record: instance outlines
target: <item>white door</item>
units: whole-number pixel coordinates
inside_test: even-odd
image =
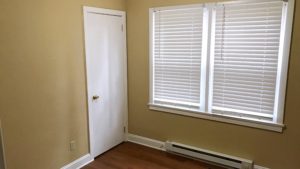
[[[125,30],[125,12],[88,7],[84,7],[85,42],[88,95],[89,121],[90,149],[92,156],[95,157],[110,149],[124,141],[125,137],[125,131],[127,112],[127,75],[126,71],[127,69]]]

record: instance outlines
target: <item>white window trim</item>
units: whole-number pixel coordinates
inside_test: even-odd
[[[279,56],[281,65],[278,68],[280,73],[278,75],[277,82],[276,93],[278,93],[275,97],[278,108],[277,109],[278,113],[275,113],[275,117],[276,121],[271,122],[267,121],[261,121],[253,119],[247,118],[241,118],[233,116],[226,115],[222,115],[209,113],[209,110],[203,110],[198,111],[163,105],[155,104],[152,103],[153,99],[153,91],[154,93],[153,84],[153,56],[153,31],[154,11],[160,9],[175,9],[179,7],[183,7],[199,5],[201,6],[205,5],[206,6],[214,5],[219,3],[211,3],[190,5],[180,6],[175,6],[155,8],[150,8],[149,11],[149,65],[150,72],[149,81],[149,97],[150,103],[148,104],[150,110],[165,112],[180,115],[187,116],[209,120],[233,124],[255,128],[273,131],[278,132],[283,132],[283,129],[286,127],[283,123],[284,108],[285,102],[287,79],[288,70],[288,66],[290,51],[292,30],[294,14],[294,6],[295,0],[288,0],[287,12],[282,15],[286,18],[286,23],[284,28],[281,30],[285,34],[284,38],[281,38],[280,43],[283,44],[281,47]],[[206,105],[206,109],[210,107],[206,104],[211,104],[211,97],[209,94],[211,91],[211,85],[207,85],[211,83],[213,78],[207,78],[211,77],[212,69],[212,65],[208,63],[209,68],[209,72],[205,72],[206,84],[205,86],[210,88],[205,90],[205,101],[201,103]],[[211,64],[211,57],[214,52],[210,45],[215,43],[207,42],[205,46],[209,50],[206,50],[208,57],[210,54],[210,58],[205,57]],[[210,32],[212,26],[213,27],[214,22],[208,25],[208,30],[204,30],[203,32]],[[222,2],[225,3],[235,3],[235,1],[230,1],[228,2]],[[211,40],[215,38],[207,38]]]
[[[276,99],[278,100],[277,103],[278,108],[277,109],[277,122],[275,121],[273,122],[278,123],[283,123],[284,117],[284,109],[286,93],[287,81],[288,69],[291,45],[293,24],[294,14],[294,8],[295,0],[288,0],[288,5],[287,10],[285,14],[286,19],[285,22],[286,22],[284,30],[282,30],[286,36],[285,37],[281,39],[282,46],[280,55],[281,57],[281,67],[278,69],[281,69],[280,73],[280,82],[276,82],[280,85],[277,88],[277,92],[278,94]]]
[[[282,132],[285,126],[284,124],[274,123],[266,121],[261,121],[251,120],[247,118],[239,118],[232,116],[223,115],[208,113],[195,111],[193,110],[187,110],[189,109],[183,110],[184,109],[169,106],[153,104],[149,104],[149,109],[152,110],[164,112],[169,113],[186,116],[203,119],[220,122],[228,123],[233,124],[250,127],[256,128],[273,131],[278,132]]]

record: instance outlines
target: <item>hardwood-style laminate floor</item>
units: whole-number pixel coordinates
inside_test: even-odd
[[[101,155],[95,159],[96,160],[81,169],[225,169],[223,168],[211,165],[198,161],[182,157],[157,150],[129,142],[126,142],[121,144],[109,151]]]

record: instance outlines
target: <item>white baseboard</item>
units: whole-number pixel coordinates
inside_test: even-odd
[[[94,160],[90,154],[86,154],[88,155],[85,155],[78,159],[63,167],[60,169],[79,169],[84,166],[88,164],[93,161],[94,161]]]
[[[152,148],[160,150],[165,151],[165,146],[164,142],[148,138],[132,134],[128,134],[127,137],[127,141],[142,145]]]
[[[127,137],[127,141],[138,144],[152,148],[157,149],[162,151],[166,151],[165,148],[165,142],[152,139],[136,135],[128,133]],[[256,165],[254,165],[254,169],[269,169],[269,168]]]
[[[256,165],[254,165],[254,169],[271,169],[269,168]]]

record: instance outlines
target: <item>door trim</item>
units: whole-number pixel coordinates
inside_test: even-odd
[[[124,62],[124,68],[123,72],[124,72],[123,76],[126,77],[125,80],[124,87],[125,95],[124,93],[125,98],[124,99],[125,103],[124,118],[124,128],[125,126],[124,139],[122,140],[126,141],[127,140],[128,126],[128,104],[127,79],[127,49],[126,28],[126,14],[124,11],[114,10],[108,9],[83,6],[84,27],[84,38],[85,36],[85,30],[87,30],[87,23],[85,22],[87,19],[87,14],[90,13],[96,13],[100,14],[105,15],[117,16],[122,18],[123,40],[124,47],[123,52],[123,57],[125,57],[126,62]],[[88,124],[89,144],[89,152],[93,158],[95,157],[95,153],[93,151],[94,144],[93,142],[94,134],[92,129],[93,125],[93,121],[91,118],[89,110],[90,110],[90,105],[92,104],[89,98],[90,97],[89,95],[88,80],[87,61],[85,60],[85,67],[86,83],[87,98],[88,108]],[[87,51],[85,49],[85,58],[86,60],[88,56]],[[87,43],[85,37],[84,40],[85,44]],[[84,44],[84,50],[86,47]]]

